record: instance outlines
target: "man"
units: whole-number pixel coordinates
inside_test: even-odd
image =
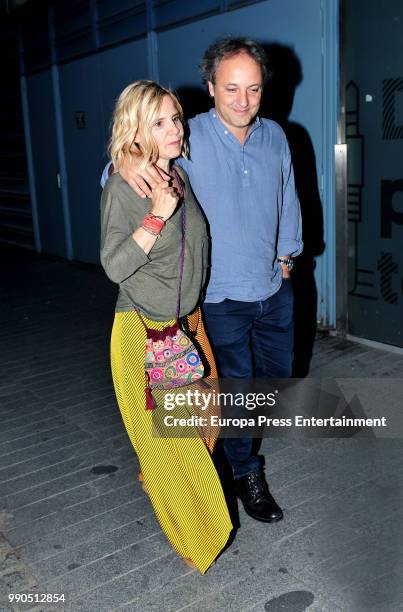
[[[190,158],[177,160],[189,175],[192,187],[209,223],[212,241],[211,262],[211,275],[206,293],[204,308],[208,332],[215,350],[220,376],[234,378],[281,378],[290,376],[293,356],[293,298],[290,276],[292,258],[302,251],[300,212],[287,140],[281,128],[275,122],[257,117],[267,72],[265,51],[256,42],[242,38],[224,38],[211,45],[203,57],[201,69],[215,108],[190,120]],[[235,490],[249,515],[266,523],[283,519],[283,512],[270,493],[259,457],[252,451],[252,438],[225,439],[224,448],[235,478]],[[140,195],[147,196],[161,179],[153,166],[142,172],[134,164],[120,169],[122,176]]]

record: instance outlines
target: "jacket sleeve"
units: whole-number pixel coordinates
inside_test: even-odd
[[[297,256],[303,251],[302,233],[302,224],[300,206],[298,197],[295,186],[294,174],[289,147],[285,140],[285,146],[283,151],[282,168],[283,199],[279,227],[278,243],[277,248],[278,255],[288,255]]]
[[[150,259],[139,245],[132,237],[132,233],[136,228],[128,227],[128,222],[120,201],[118,194],[114,194],[112,190],[105,189],[102,195],[101,202],[101,250],[100,255],[101,263],[108,277],[115,283],[121,283],[136,272],[139,268],[148,263]]]

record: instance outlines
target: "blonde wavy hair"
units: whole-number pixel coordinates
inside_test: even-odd
[[[141,158],[140,167],[144,168],[150,163],[155,163],[158,159],[158,148],[152,135],[152,128],[154,123],[158,118],[163,99],[166,95],[170,97],[183,122],[183,110],[177,98],[173,92],[152,81],[146,80],[140,80],[129,85],[122,91],[116,103],[113,116],[112,133],[108,148],[109,154],[115,168],[119,168],[126,157],[131,159],[132,155]],[[143,143],[142,147],[134,141],[139,131],[142,135]],[[188,148],[184,139],[181,155],[187,158]]]

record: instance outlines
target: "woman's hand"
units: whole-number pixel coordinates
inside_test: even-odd
[[[150,164],[144,169],[139,169],[140,159],[132,155],[131,160],[126,156],[118,170],[122,177],[141,198],[151,197],[152,191],[161,181],[161,176],[168,179],[169,175],[165,174],[162,170],[158,171],[154,165]]]
[[[173,214],[177,206],[180,196],[178,192],[174,187],[170,187],[167,181],[162,181],[153,188],[151,197],[152,201],[151,213],[164,219],[164,221],[168,220]]]
[[[178,192],[174,187],[170,187],[167,181],[160,181],[153,190],[152,195],[152,202],[151,213],[158,217],[162,217],[164,221],[168,220],[174,212],[177,206],[180,196]],[[132,237],[144,251],[148,255],[157,240],[158,235],[150,232],[141,226],[133,232]]]

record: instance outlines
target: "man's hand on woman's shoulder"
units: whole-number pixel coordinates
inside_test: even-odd
[[[169,175],[162,172],[162,170],[157,170],[154,165],[150,164],[144,169],[140,168],[140,160],[132,156],[131,160],[126,158],[118,170],[123,178],[141,198],[151,197],[153,189],[162,182],[164,182],[164,177],[168,180],[170,179]]]

